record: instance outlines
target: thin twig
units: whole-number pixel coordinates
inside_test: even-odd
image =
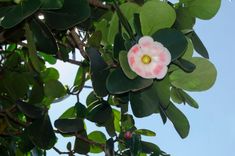
[[[91,140],[86,138],[79,134],[76,134],[76,136],[79,140],[80,139],[85,142],[89,143],[91,145],[99,146],[104,152],[105,146],[105,144],[95,142]]]
[[[81,37],[77,34],[76,29],[77,28],[73,28],[70,32],[71,35],[76,45],[76,48],[79,49],[80,52],[82,56],[86,59],[88,59],[87,53],[86,53],[84,49],[84,45],[80,38]]]
[[[54,147],[53,146],[53,150],[55,150],[59,155],[66,154],[64,155],[68,155],[72,152],[61,152],[58,148]]]

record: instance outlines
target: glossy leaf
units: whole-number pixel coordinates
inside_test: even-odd
[[[170,28],[174,23],[176,18],[176,14],[175,11],[168,3],[160,1],[148,1],[141,7],[140,14],[140,19],[142,26],[142,31],[144,35],[151,35],[155,33],[157,31],[163,28]]]
[[[24,102],[18,101],[17,104],[17,106],[21,112],[25,114],[27,116],[34,119],[40,118],[44,115],[45,111],[44,109],[37,106],[31,105],[33,104],[28,104]]]
[[[84,130],[84,127],[83,120],[79,119],[57,119],[54,124],[56,128],[60,131],[64,133],[73,133]]]
[[[140,77],[138,77],[132,80],[127,78],[121,69],[117,69],[110,73],[110,74],[107,79],[106,84],[106,86],[109,92],[113,94],[119,94],[131,91],[137,91],[145,88],[149,86],[153,83],[153,80],[149,79],[144,79]],[[113,83],[114,82],[116,83]],[[124,84],[126,85],[123,85]]]
[[[37,48],[37,50],[44,52],[48,54],[57,54],[58,50],[57,44],[54,37],[52,33],[46,25],[41,21],[37,19],[32,19],[30,23],[30,29],[32,30],[35,44]]]
[[[8,29],[11,28],[15,26],[34,13],[39,9],[41,5],[41,1],[39,0],[26,0],[28,1],[23,1],[22,4],[18,5],[16,5],[9,10],[5,16],[1,23],[1,26]]]
[[[189,36],[191,38],[193,45],[194,48],[196,52],[205,58],[209,58],[209,56],[208,52],[206,48],[198,36],[194,30]]]
[[[47,80],[49,81],[45,82],[45,85],[44,90],[45,94],[47,97],[58,98],[64,96],[66,92],[64,87],[59,81],[55,80]]]
[[[149,136],[156,136],[156,133],[150,130],[146,129],[137,129],[139,130],[135,130],[135,133],[140,135]]]
[[[161,43],[168,49],[171,54],[171,57],[172,61],[173,61],[182,56],[184,53],[187,47],[187,41],[183,33],[175,29],[165,28],[166,29],[162,29],[153,34],[152,37],[153,37],[155,41],[157,41]]]
[[[210,19],[215,16],[219,9],[221,4],[221,0],[187,0],[186,6],[189,10],[192,15],[199,18],[207,20],[208,19]]]
[[[159,98],[157,95],[157,86],[155,81],[152,86],[149,87],[142,91],[136,92],[131,92],[130,95],[130,102],[133,113],[135,116],[136,117],[145,117],[151,115],[151,114],[159,112],[160,103]]]
[[[90,145],[89,143],[82,140],[83,139],[76,138],[74,146],[74,152],[78,153],[79,154],[87,154],[90,150]],[[82,131],[84,132],[79,133],[80,136],[86,139],[88,139],[86,131]]]
[[[133,71],[131,69],[128,62],[127,56],[127,52],[125,51],[121,51],[119,54],[119,61],[122,69],[124,73],[129,79],[133,79],[137,77],[137,74]]]
[[[97,143],[104,144],[106,143],[106,136],[104,135],[105,134],[99,131],[94,131],[92,132],[88,135],[88,139],[89,139]],[[101,146],[91,145],[90,150],[91,153],[101,153],[103,150],[99,147]]]
[[[179,7],[181,8],[176,9],[176,17],[177,15],[176,20],[174,26],[176,28],[180,30],[191,29],[192,29],[196,21],[195,17],[193,17],[190,13],[188,8],[182,7],[183,8]]]
[[[174,106],[175,105],[171,103],[165,111],[166,114],[169,119],[173,124],[176,130],[181,137],[182,138],[186,138],[188,136],[190,128],[189,122],[186,117],[178,108]]]
[[[48,115],[45,115],[45,116],[41,118],[34,121],[30,126],[26,128],[26,132],[28,135],[30,139],[33,143],[33,144],[42,149],[46,149],[44,150],[50,149],[53,147],[57,140],[53,130],[53,128],[51,124],[50,119]]]
[[[59,9],[63,6],[64,0],[41,0],[42,2],[41,10],[42,9],[51,9],[49,10],[54,9]]]
[[[106,79],[109,73],[108,69],[108,65],[104,61],[101,56],[99,52],[95,49],[93,48],[89,48],[87,51],[90,61],[91,61],[90,66],[90,70],[92,85],[96,94],[99,96],[103,97],[107,95],[108,93],[105,85]]]
[[[217,72],[213,64],[206,59],[197,57],[195,57],[189,60],[190,61],[196,65],[196,69],[191,73],[187,73],[181,70],[177,70],[173,72],[170,76],[170,80],[172,84],[173,85],[178,88],[180,88],[189,91],[201,91],[206,90],[212,87],[215,82],[217,74]]]
[[[90,15],[90,8],[87,0],[75,0],[77,1],[69,0],[65,0],[62,8],[61,9],[53,10],[48,10],[43,12],[43,14],[45,17],[45,21],[51,28],[56,29],[62,30],[65,29],[70,28],[83,21],[87,19]]]

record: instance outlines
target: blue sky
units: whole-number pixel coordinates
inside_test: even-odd
[[[169,121],[164,126],[158,114],[145,118],[136,120],[136,126],[139,128],[149,128],[157,133],[157,137],[144,137],[145,140],[154,142],[160,146],[164,150],[173,156],[224,156],[228,155],[231,156],[235,155],[234,144],[235,146],[235,105],[234,101],[235,93],[234,88],[235,74],[233,70],[235,67],[235,10],[235,2],[229,2],[229,0],[223,0],[221,8],[216,17],[209,21],[205,21],[197,20],[195,29],[199,36],[206,46],[210,54],[210,59],[215,65],[218,71],[218,76],[215,85],[209,90],[205,92],[200,92],[190,93],[198,102],[201,107],[197,110],[187,106],[179,105],[179,108],[185,113],[189,120],[191,127],[189,135],[187,138],[182,140],[178,135]],[[58,62],[55,67],[61,72],[60,80],[65,84],[72,84],[78,67],[73,66],[67,63]],[[71,97],[61,103],[57,103],[52,106],[50,113],[52,121],[56,119],[70,106],[74,105],[76,101],[76,97]],[[74,141],[70,139],[59,138],[59,142],[55,146],[64,151],[68,141]],[[95,131],[97,127],[90,123],[87,124],[88,132]],[[84,92],[80,95],[81,103],[85,101],[84,97],[89,93],[89,90]],[[48,152],[48,156],[58,155],[52,150]],[[100,154],[101,156],[105,154]]]

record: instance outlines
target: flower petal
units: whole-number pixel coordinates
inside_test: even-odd
[[[167,70],[168,70],[167,66],[163,65],[157,65],[153,71],[154,74],[157,79],[161,79],[167,74]]]
[[[139,39],[139,45],[142,47],[140,48],[148,47],[152,46],[152,44],[154,41],[152,37],[148,36],[144,36]]]

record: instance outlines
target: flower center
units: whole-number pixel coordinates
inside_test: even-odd
[[[141,59],[142,63],[147,64],[151,63],[151,57],[148,55],[143,55]]]

